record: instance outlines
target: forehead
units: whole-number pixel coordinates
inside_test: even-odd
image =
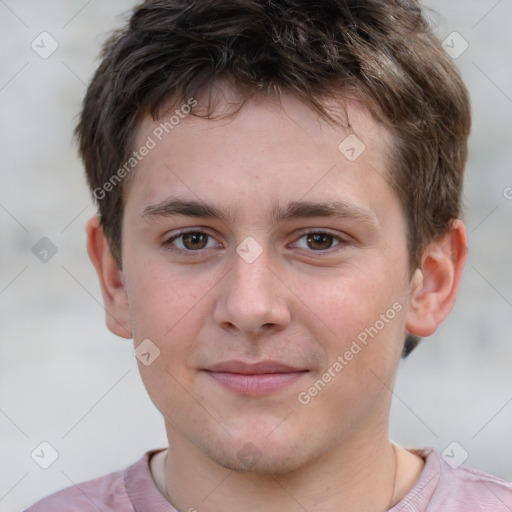
[[[146,115],[137,134],[136,149],[148,143],[152,148],[141,161],[133,177],[130,195],[135,195],[140,209],[164,201],[169,194],[185,196],[213,204],[222,198],[223,203],[231,199],[231,211],[235,214],[247,207],[259,205],[255,212],[265,212],[275,219],[276,211],[286,206],[281,199],[297,200],[306,198],[318,202],[319,198],[334,200],[342,196],[355,206],[363,207],[372,194],[382,194],[382,188],[390,188],[386,180],[390,151],[393,141],[390,133],[376,121],[361,103],[354,99],[343,98],[340,102],[331,102],[327,107],[340,120],[340,124],[329,123],[292,95],[283,95],[279,98],[259,97],[247,101],[236,114],[226,117],[233,109],[234,99],[228,89],[218,104],[212,119],[188,115],[189,109],[178,104],[156,121]],[[204,104],[199,97],[197,107],[201,115]]]

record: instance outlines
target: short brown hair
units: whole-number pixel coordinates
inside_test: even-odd
[[[388,180],[399,195],[408,224],[408,242],[411,265],[417,267],[426,244],[450,229],[451,221],[461,215],[461,193],[471,120],[469,95],[455,66],[432,31],[416,0],[148,0],[135,9],[127,27],[113,34],[104,46],[101,63],[89,85],[76,131],[89,185],[97,202],[102,225],[112,253],[121,268],[122,217],[128,182],[124,180],[109,187],[108,195],[103,188],[130,157],[135,136],[142,117],[149,113],[156,120],[171,103],[185,103],[218,80],[225,80],[234,86],[244,100],[252,95],[280,91],[293,94],[325,118],[331,118],[324,107],[326,99],[335,99],[343,89],[354,91],[376,119],[390,129],[395,141]]]

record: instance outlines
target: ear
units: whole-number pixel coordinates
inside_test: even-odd
[[[465,227],[462,221],[458,219],[453,221],[452,226],[450,230],[428,245],[424,252],[420,267],[416,270],[411,282],[409,310],[407,316],[406,328],[408,332],[421,337],[429,336],[434,333],[438,326],[446,317],[454,305],[458,291],[467,253],[467,239]]]
[[[124,277],[115,260],[112,255],[101,225],[99,216],[95,216],[88,221],[86,230],[87,232],[87,250],[89,257],[95,268],[99,279],[106,313],[106,322],[107,326],[112,333],[124,338],[132,338],[128,299],[125,288]]]

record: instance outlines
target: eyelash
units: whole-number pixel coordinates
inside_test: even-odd
[[[338,240],[338,244],[328,249],[324,250],[301,249],[320,256],[334,254],[342,250],[350,242],[344,238],[329,232],[330,231],[316,230],[310,230],[304,232],[298,237],[294,243],[309,235],[315,234],[319,234],[331,236],[333,240]],[[215,238],[207,232],[196,229],[189,229],[174,234],[163,242],[162,245],[172,251],[181,254],[186,254],[193,257],[203,255],[207,249],[190,250],[173,247],[173,242],[183,236],[190,233],[199,234],[203,234],[212,239]]]

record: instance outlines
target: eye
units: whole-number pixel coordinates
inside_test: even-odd
[[[214,247],[218,247],[220,245],[208,234],[201,231],[190,231],[186,232],[182,232],[173,236],[164,242],[164,246],[169,246],[174,249],[183,251],[192,252]]]
[[[296,243],[297,247],[304,249],[309,249],[318,252],[327,251],[333,247],[333,243],[337,240],[341,243],[335,245],[343,246],[346,242],[342,238],[326,232],[317,231],[315,232],[310,232],[305,234],[298,239]]]

